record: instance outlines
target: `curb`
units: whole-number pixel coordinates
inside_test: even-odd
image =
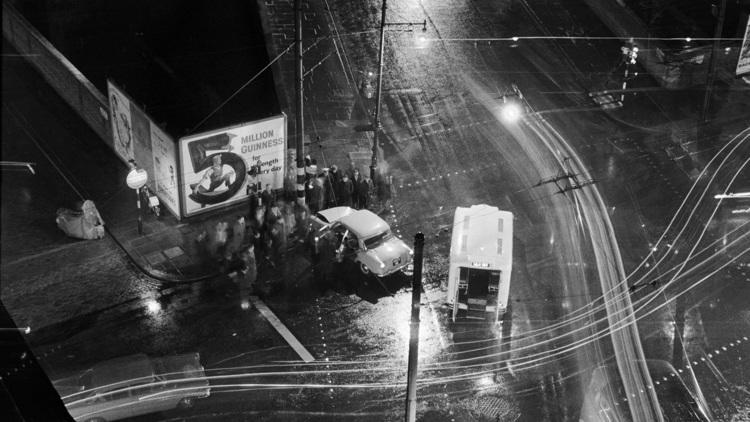
[[[105,225],[105,229],[109,236],[125,254],[133,265],[145,275],[158,281],[165,283],[192,283],[206,281],[222,274],[217,271],[206,275],[191,277],[181,277],[152,268],[150,264],[143,264],[137,259],[132,254],[111,232]]]

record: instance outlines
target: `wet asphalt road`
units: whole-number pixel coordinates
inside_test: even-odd
[[[571,326],[546,329],[554,320],[586,306],[601,293],[584,231],[576,227],[576,210],[568,196],[555,194],[551,186],[531,187],[562,170],[534,144],[531,135],[499,125],[493,112],[498,97],[516,82],[536,110],[555,110],[582,105],[581,94],[550,95],[546,92],[579,92],[583,77],[596,78],[618,54],[618,45],[563,46],[572,56],[568,59],[559,55],[559,46],[539,42],[529,46],[444,44],[430,49],[414,49],[407,35],[389,32],[383,112],[386,136],[383,161],[398,181],[390,223],[408,239],[418,229],[428,234],[425,275],[429,290],[423,311],[422,351],[424,387],[419,391],[429,409],[453,410],[458,419],[479,415],[522,416],[521,420],[576,420],[587,373],[595,359],[612,356],[608,338],[566,355],[549,352],[593,332],[602,313],[586,314],[574,325],[584,331],[566,337]],[[2,217],[23,230],[3,233],[3,247],[8,236],[28,237],[16,259],[35,253],[69,265],[54,274],[34,260],[19,261],[16,271],[53,286],[38,297],[59,297],[53,287],[76,276],[102,294],[89,302],[109,309],[91,314],[62,300],[49,305],[73,316],[32,337],[50,370],[62,370],[103,358],[139,351],[158,355],[199,350],[215,386],[245,383],[217,390],[189,414],[223,420],[263,417],[275,411],[279,419],[349,419],[355,411],[373,420],[383,420],[384,409],[397,420],[402,404],[408,324],[408,279],[388,279],[388,292],[350,271],[342,275],[348,285],[320,295],[318,287],[269,299],[269,304],[321,362],[304,366],[285,363],[296,358],[257,314],[240,309],[237,288],[229,279],[163,289],[134,272],[114,246],[101,241],[92,252],[85,242],[70,245],[48,218],[57,207],[76,198],[51,171],[30,180],[26,174],[11,174],[13,183],[3,182],[3,195],[29,199]],[[597,110],[575,113],[547,113],[547,118],[562,129],[583,156],[609,206],[627,272],[638,267],[676,210],[691,181],[681,167],[650,150],[633,127],[614,123]],[[496,332],[468,325],[469,338],[450,337],[445,310],[440,310],[453,207],[484,202],[514,211],[517,217],[511,316],[515,369],[506,367]],[[432,37],[501,36],[513,31],[533,31],[554,9],[490,6],[483,3],[449,4],[417,6],[391,4],[390,15],[412,21],[428,15]],[[92,138],[70,148],[79,127],[71,127],[68,139],[54,125],[62,106],[46,114],[27,112],[55,106],[38,100],[32,104],[12,103],[19,120],[4,111],[3,139],[24,142],[30,129],[60,155],[93,154],[86,167],[72,169],[85,175],[94,161],[97,171],[110,175],[110,184],[102,183],[100,195],[117,188],[117,161]],[[694,330],[694,349],[727,345],[747,332],[747,304],[730,301],[743,285],[742,272],[735,272],[727,289],[706,282],[690,302],[691,317],[707,326],[735,319],[746,321],[721,330]],[[357,4],[339,2],[334,9],[338,25],[353,30],[376,16]],[[364,69],[372,66],[376,47],[372,36],[345,43],[350,61]],[[18,160],[45,161],[29,144],[3,143],[3,157],[14,144]],[[714,267],[746,251],[747,239],[733,235],[738,241],[715,257]],[[733,383],[747,386],[748,380],[736,375],[743,363],[729,358],[718,371],[734,374]],[[642,334],[665,331],[669,315],[642,322]],[[647,356],[664,357],[664,342],[645,339]],[[741,167],[741,159],[722,168],[730,175]],[[700,374],[708,385],[717,378],[714,370]],[[540,364],[518,365],[536,352]],[[698,215],[708,222],[711,208],[704,205]],[[150,313],[146,304],[158,302],[161,310]],[[26,215],[34,215],[35,224],[23,225]],[[600,51],[612,51],[612,55],[592,60]],[[717,223],[726,231],[735,222]],[[92,273],[79,276],[82,264]],[[694,246],[696,237],[682,241]],[[270,383],[282,390],[267,390]]]

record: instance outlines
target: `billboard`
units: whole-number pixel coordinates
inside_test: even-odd
[[[155,191],[161,202],[165,206],[176,216],[179,218],[180,214],[179,201],[179,189],[177,181],[177,151],[174,141],[168,135],[152,122],[150,122],[150,136],[152,145],[153,157],[153,171],[152,173]]]
[[[283,188],[286,156],[286,116],[281,115],[181,138],[179,142],[179,159],[181,171],[182,206],[183,214],[188,216],[233,204],[246,199],[247,173],[253,165],[260,167],[259,180],[263,187],[269,185],[274,190]]]
[[[740,51],[736,71],[736,75],[740,76],[744,74],[750,73],[750,20],[749,18],[744,36],[744,39]]]
[[[145,170],[149,175],[148,185],[151,190],[155,192],[161,203],[178,218],[180,217],[179,200],[179,190],[177,182],[177,153],[174,141],[163,131],[120,89],[111,81],[107,79],[108,95],[110,107],[110,117],[112,136],[112,145],[115,151],[124,162],[134,159],[139,167]]]
[[[131,159],[134,159],[133,142],[133,134],[131,118],[130,101],[124,93],[118,89],[108,80],[107,82],[110,113],[110,120],[114,150],[119,155],[122,160],[126,162]]]

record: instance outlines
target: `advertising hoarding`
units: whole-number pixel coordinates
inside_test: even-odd
[[[233,204],[246,199],[247,173],[253,165],[260,168],[258,180],[263,188],[268,185],[274,190],[283,188],[286,157],[286,116],[282,115],[181,138],[179,142],[179,159],[181,170],[182,208],[184,216],[188,216]]]
[[[130,101],[124,93],[118,89],[108,79],[107,83],[110,113],[110,120],[112,135],[114,149],[121,159],[126,162],[131,159],[134,159],[133,133],[131,120]]]
[[[128,95],[111,81],[107,80],[113,146],[115,151],[124,162],[133,159],[139,167],[147,172],[149,177],[148,186],[157,196],[162,204],[177,217],[180,218],[179,197],[179,188],[177,182],[177,153],[174,141],[163,131],[130,99]]]
[[[143,111],[142,111],[131,102],[130,112],[133,137],[133,150],[134,158],[139,167],[147,171],[151,178],[154,178],[153,157],[151,135],[151,122]],[[153,187],[153,183],[148,184]]]
[[[750,20],[749,18],[744,36],[744,39],[740,51],[736,71],[736,75],[739,76],[750,73]]]
[[[150,122],[150,136],[152,145],[153,157],[153,178],[156,195],[160,198],[162,204],[168,208],[173,214],[179,218],[180,214],[179,201],[179,186],[177,180],[178,171],[177,164],[177,152],[175,143],[169,136],[152,122]]]

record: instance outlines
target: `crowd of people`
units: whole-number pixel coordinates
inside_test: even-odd
[[[371,179],[361,174],[354,162],[350,162],[349,168],[342,172],[335,163],[329,167],[318,169],[317,161],[307,156],[305,160],[305,172],[306,176],[305,189],[306,202],[309,206],[312,213],[328,208],[339,206],[348,206],[357,209],[364,209],[368,208],[373,187]]]
[[[205,230],[197,239],[204,247],[208,257],[218,263],[224,272],[236,274],[244,287],[252,289],[257,280],[259,268],[268,267],[283,267],[291,244],[304,242],[307,236],[308,219],[311,214],[330,207],[349,206],[358,209],[366,209],[370,203],[372,184],[370,178],[362,176],[353,161],[347,170],[341,171],[335,164],[327,168],[318,169],[316,160],[307,156],[305,160],[305,204],[297,203],[295,190],[286,188],[279,192],[273,190],[270,184],[261,187],[258,176],[259,170],[255,165],[248,172],[247,194],[249,209],[248,215],[239,215],[230,222],[220,221]]]

